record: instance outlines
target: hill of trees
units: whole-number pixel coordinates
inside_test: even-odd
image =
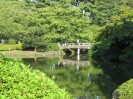
[[[133,1],[131,0],[75,0],[5,0],[0,0],[0,38],[5,40],[9,40],[22,41],[24,49],[33,49],[37,50],[41,48],[45,48],[49,43],[64,42],[75,42],[78,38],[82,42],[93,42],[96,46],[94,50],[101,53],[101,50],[105,54],[111,51],[119,52],[115,58],[123,60],[130,58],[131,61],[132,53],[131,51],[133,46],[132,41],[132,35],[133,5]],[[110,57],[114,59],[112,52]]]
[[[71,3],[67,3],[66,1],[56,2],[45,2],[43,1],[35,3],[34,2],[14,1],[9,1],[11,0],[6,1],[2,0],[0,4],[1,9],[0,10],[1,11],[0,18],[1,21],[0,26],[1,26],[0,31],[0,38],[2,38],[6,40],[13,39],[17,41],[21,41],[23,44],[25,49],[40,47],[45,47],[47,44],[47,42],[73,42],[77,40],[75,39],[80,39],[80,41],[88,42],[89,41],[94,41],[93,32],[96,29],[95,26],[91,26],[91,20],[87,19],[86,20],[86,15],[82,13],[80,8],[75,6],[71,5]]]

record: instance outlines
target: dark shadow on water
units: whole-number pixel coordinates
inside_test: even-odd
[[[120,62],[114,62],[105,60],[95,59],[95,64],[94,62],[95,66],[98,66],[99,65],[102,69],[104,73],[105,74],[109,75],[113,81],[114,82],[118,85],[119,85],[124,82],[132,78],[133,76],[133,63],[128,63],[120,61],[122,62],[118,61]]]
[[[100,85],[101,87],[101,91],[105,93],[109,91],[106,91],[110,88],[111,88],[111,92],[109,93],[113,93],[114,90],[120,85],[130,79],[133,78],[133,65],[131,62],[130,64],[125,62],[116,62],[108,61],[102,58],[103,59],[98,58],[100,59],[95,59],[95,62],[93,62],[94,65],[100,67],[103,71],[104,75],[105,75],[107,76],[103,78],[102,81],[104,83],[108,83],[108,81],[110,85],[112,81],[112,84],[114,84],[113,87],[106,86],[107,88],[107,89],[102,86],[101,81],[98,81],[98,85]],[[111,79],[107,81],[107,78]],[[101,80],[100,78],[99,80]]]

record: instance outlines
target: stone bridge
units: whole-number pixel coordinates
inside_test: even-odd
[[[80,54],[80,49],[91,49],[92,43],[82,43],[76,42],[78,43],[68,43],[60,44],[58,43],[59,48],[62,49],[77,49],[77,54]]]

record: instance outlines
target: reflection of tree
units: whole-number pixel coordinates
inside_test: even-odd
[[[41,70],[43,72],[51,78],[54,79],[54,80],[59,87],[64,88],[74,96],[81,96],[87,97],[87,96],[92,99],[98,97],[98,96],[103,99],[106,99],[104,94],[101,92],[101,88],[98,84],[99,79],[101,79],[103,74],[102,70],[93,66],[87,67],[80,67],[77,71],[75,66],[71,66],[65,67],[56,65],[58,63],[58,59],[52,59],[42,58],[38,59],[37,58],[37,62],[35,65],[34,60],[30,59],[29,60],[28,59],[29,63],[26,63],[27,61],[25,60],[23,61],[27,64],[31,64],[32,68]],[[54,69],[51,69],[52,64],[55,64],[55,67]],[[102,80],[99,81],[102,83]],[[107,92],[106,94],[108,94]],[[81,98],[83,97],[79,97]]]
[[[131,78],[133,77],[133,69],[132,64],[133,66],[132,62],[131,64],[125,62],[121,62],[120,61],[118,62],[107,61],[106,59],[106,62],[102,60],[97,59],[97,61],[100,66],[103,70],[105,74],[109,75],[114,82],[118,85],[124,82],[125,81],[126,81]],[[99,62],[99,61],[103,61],[104,62]]]
[[[38,69],[42,71],[43,73],[45,70],[46,69],[50,69],[50,67],[52,64],[53,63],[58,63],[59,59],[57,58],[53,59],[43,58],[37,58],[36,61],[32,58],[28,58],[30,59],[23,59],[23,62],[28,65],[29,65],[34,69]]]
[[[103,58],[104,60],[97,58],[99,59],[95,59],[95,62],[93,62],[94,65],[101,68],[103,71],[104,75],[99,75],[97,79],[98,85],[99,85],[102,92],[106,95],[109,95],[106,97],[111,97],[111,94],[110,95],[106,93],[111,93],[117,88],[117,86],[124,82],[133,77],[133,69],[132,64],[128,64],[123,62],[114,62],[108,61]]]
[[[49,77],[53,78],[54,75],[55,79],[54,79],[56,83],[59,87],[64,88],[74,96],[85,96],[86,94],[90,97],[94,98],[96,96],[100,96],[104,99],[104,97],[101,92],[99,86],[98,87],[97,83],[93,82],[94,78],[91,83],[91,80],[90,81],[89,80],[89,72],[91,72],[90,75],[93,75],[93,72],[94,72],[94,76],[95,76],[99,73],[97,72],[101,73],[101,71],[97,69],[96,68],[96,72],[93,67],[90,67],[94,69],[88,69],[90,68],[88,67],[82,67],[77,71],[75,67],[76,66],[70,66],[68,67],[56,67],[56,69],[55,70],[51,70],[49,69],[45,71],[44,71]],[[91,71],[89,70],[93,70],[95,71]],[[90,79],[92,79],[92,77],[90,78]]]
[[[110,62],[106,60],[101,60],[95,59],[95,63],[94,61],[91,61],[92,65],[89,67],[80,67],[77,71],[75,66],[62,67],[64,66],[58,66],[58,59],[51,59],[43,58],[39,58],[38,60],[37,58],[36,64],[34,60],[35,59],[28,59],[24,60],[24,63],[27,64],[31,64],[32,68],[41,70],[43,72],[51,78],[54,79],[54,80],[59,87],[64,88],[74,96],[85,96],[83,97],[89,96],[89,98],[93,99],[97,97],[95,96],[100,96],[101,99],[111,99],[112,93],[117,87],[119,85],[132,77],[133,77],[133,69],[131,66],[131,64],[127,64],[121,63]]]
[[[73,60],[77,60],[77,56],[75,55],[70,55],[66,54],[68,55],[63,56],[63,59],[70,59],[71,58]],[[80,58],[83,60],[88,60],[88,54],[82,54],[80,56]],[[82,53],[82,49],[81,48],[81,54]],[[76,52],[76,51],[75,50],[75,52]]]

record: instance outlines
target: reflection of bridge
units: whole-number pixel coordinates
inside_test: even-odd
[[[58,44],[60,49],[77,49],[77,54],[80,54],[80,49],[91,49],[92,43],[79,43],[79,41],[76,42],[78,43],[70,43]]]
[[[90,65],[89,61],[83,61],[73,60],[65,59],[61,59],[59,62],[59,64],[62,64],[64,66],[76,65],[77,66],[90,66]]]

